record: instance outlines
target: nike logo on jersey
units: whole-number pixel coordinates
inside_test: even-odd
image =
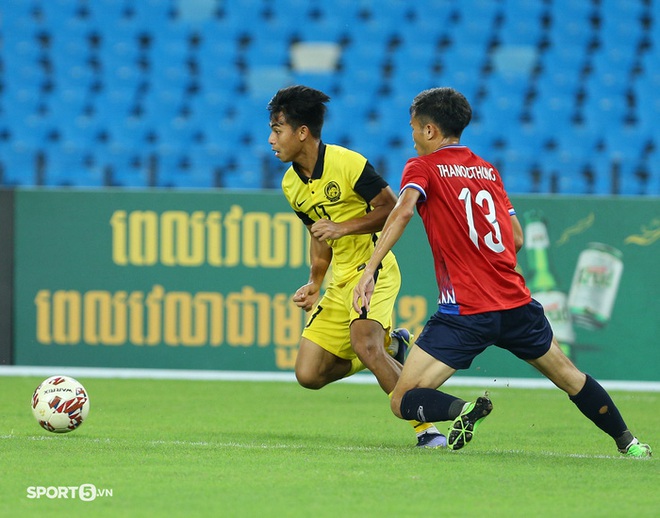
[[[305,201],[299,202],[296,203],[297,207],[301,207],[304,203],[306,203],[307,200],[303,200]]]

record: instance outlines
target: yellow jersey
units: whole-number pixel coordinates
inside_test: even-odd
[[[295,162],[286,172],[282,180],[282,190],[288,202],[305,225],[310,225],[322,218],[328,219],[337,223],[362,217],[372,209],[369,202],[385,188],[388,184],[375,170],[365,157],[356,152],[340,146],[321,143],[319,147],[319,154],[311,179],[299,172]],[[333,250],[332,269],[334,282],[341,284],[359,272],[358,268],[367,262],[371,256],[379,234],[348,235],[335,240],[326,240]],[[396,261],[390,251],[383,262]]]

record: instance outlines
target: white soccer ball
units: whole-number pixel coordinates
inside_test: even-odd
[[[89,397],[83,385],[73,378],[65,376],[53,376],[43,381],[35,390],[32,399],[32,411],[35,418],[44,429],[56,433],[66,433],[77,429],[87,417],[90,407]]]

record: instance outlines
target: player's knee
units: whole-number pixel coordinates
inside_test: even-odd
[[[302,387],[312,390],[318,390],[334,380],[329,378],[329,374],[322,368],[317,366],[302,365],[304,366],[296,365],[295,371],[295,375],[298,382]]]
[[[401,418],[402,418],[401,409],[401,397],[395,393],[394,393],[391,398],[390,403],[391,410],[396,417]]]
[[[302,387],[313,390],[317,390],[321,388],[326,385],[326,382],[316,375],[308,371],[302,371],[296,370],[295,374],[298,382]]]
[[[354,345],[354,350],[360,359],[365,365],[369,366],[370,362],[376,361],[386,354],[385,350],[382,343],[370,342],[364,342]]]

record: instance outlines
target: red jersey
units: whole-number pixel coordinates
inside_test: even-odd
[[[421,194],[417,207],[425,228],[432,251],[439,294],[439,312],[466,315],[515,308],[530,302],[531,298],[523,277],[516,271],[516,253],[511,218],[515,213],[497,170],[464,145],[449,145],[428,155],[411,158],[406,164],[402,175],[401,190],[412,188],[418,190]]]

